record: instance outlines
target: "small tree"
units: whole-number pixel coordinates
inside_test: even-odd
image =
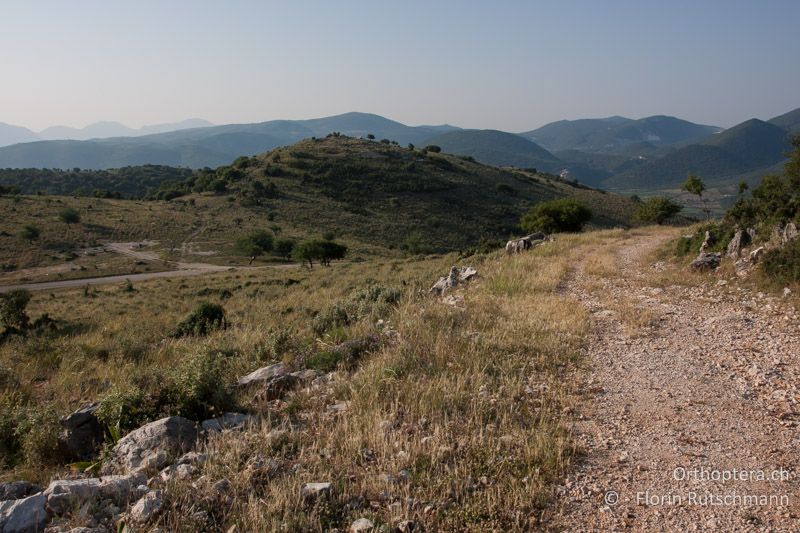
[[[710,214],[707,208],[706,201],[702,194],[705,190],[705,186],[702,180],[696,175],[689,173],[686,180],[681,188],[683,190],[697,196],[703,202],[703,210],[709,219]]]
[[[682,206],[665,197],[651,197],[641,202],[637,207],[635,213],[636,220],[646,223],[655,223],[660,225],[668,219],[678,213],[682,210]]]
[[[367,135],[367,139],[372,140],[376,139],[375,138],[375,135],[370,133],[370,134]]]
[[[237,240],[235,245],[237,250],[244,255],[250,257],[249,265],[257,258],[273,249],[273,235],[265,230],[256,230],[248,235]]]
[[[427,145],[424,150],[430,152],[436,153],[440,153],[441,151],[441,147],[437,145]]]
[[[313,268],[313,261],[319,259],[322,254],[320,244],[323,241],[315,240],[310,240],[301,242],[295,246],[292,253],[292,257],[303,264],[308,263],[310,268]]]
[[[301,242],[295,246],[292,254],[295,259],[303,263],[308,262],[310,268],[313,268],[313,261],[317,260],[324,265],[329,265],[332,260],[340,259],[344,258],[347,252],[347,247],[332,240],[320,240],[316,239]]]
[[[591,218],[592,212],[577,200],[566,198],[555,200],[547,201],[538,203],[527,213],[521,218],[520,225],[523,230],[530,233],[540,231],[547,233],[560,232],[579,232]]]
[[[292,253],[295,246],[295,240],[288,238],[280,238],[275,241],[274,252],[277,255],[284,258],[287,262],[291,259]]]
[[[67,224],[75,224],[81,222],[81,215],[76,209],[72,208],[67,208],[61,211],[60,211],[58,216],[61,221]]]
[[[33,225],[25,225],[19,233],[19,237],[24,240],[26,240],[31,244],[40,238],[40,232],[39,228]]]

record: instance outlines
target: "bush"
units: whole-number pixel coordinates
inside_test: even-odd
[[[530,233],[540,231],[547,233],[560,232],[577,232],[581,230],[585,223],[591,219],[592,212],[577,200],[566,198],[555,200],[547,201],[538,203],[527,213],[522,218],[520,224],[523,230]]]
[[[375,350],[379,345],[380,340],[378,336],[374,335],[370,335],[365,337],[357,339],[353,339],[342,343],[330,350],[318,353],[311,356],[307,357],[305,362],[307,367],[313,369],[323,372],[331,372],[341,365],[348,369],[352,369],[357,361],[363,356]]]
[[[75,224],[80,222],[81,218],[80,214],[76,209],[72,208],[67,208],[61,211],[60,211],[58,216],[61,221],[67,224]]]
[[[0,322],[5,328],[6,332],[12,331],[21,332],[27,330],[29,326],[29,318],[26,312],[26,308],[31,298],[30,292],[24,290],[15,290],[0,295]]]
[[[173,373],[174,390],[173,391],[174,405],[171,410],[171,414],[177,414],[193,420],[201,420],[220,415],[234,407],[234,402],[226,380],[227,361],[221,353],[208,352],[194,356],[176,369]]]
[[[136,375],[129,384],[114,387],[101,401],[96,415],[101,422],[109,426],[127,430],[135,429],[149,422],[166,416],[179,415],[195,420],[201,420],[216,416],[236,407],[228,387],[227,376],[228,361],[218,352],[205,352],[194,355],[170,372],[165,372],[153,369]]]
[[[344,301],[336,303],[328,307],[315,316],[312,322],[312,330],[319,336],[336,328],[350,325],[363,318],[369,317],[370,320],[375,320],[387,314],[389,310],[398,304],[402,295],[401,291],[397,288],[378,285],[373,285],[352,291]]]
[[[32,244],[36,240],[40,239],[41,232],[39,228],[33,225],[25,225],[18,235],[20,239],[25,240]]]
[[[790,284],[800,283],[800,239],[795,239],[781,247],[770,250],[765,254],[762,263],[762,270],[769,277],[770,281],[780,286],[784,286]]]
[[[218,304],[203,302],[185,319],[176,327],[175,337],[190,336],[201,336],[206,335],[214,330],[225,329],[228,325],[226,319],[224,308]]]
[[[682,210],[682,206],[665,197],[652,197],[638,203],[634,215],[637,220],[646,223],[652,223],[661,224]]]

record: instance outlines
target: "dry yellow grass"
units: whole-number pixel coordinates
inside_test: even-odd
[[[313,353],[340,340],[375,332],[374,316],[317,338],[310,327],[312,316],[359,287],[372,283],[406,287],[400,306],[384,317],[400,338],[362,359],[354,371],[339,369],[329,383],[296,390],[279,402],[258,403],[243,395],[238,401],[263,419],[262,429],[214,437],[205,446],[210,458],[193,484],[177,482],[167,493],[167,510],[152,524],[172,530],[225,530],[236,524],[240,531],[311,530],[346,527],[360,516],[392,527],[407,518],[426,530],[529,530],[536,527],[550,495],[551,484],[562,475],[573,454],[567,425],[574,382],[568,377],[580,362],[579,350],[589,323],[583,307],[559,289],[574,262],[597,253],[596,268],[610,268],[601,247],[625,236],[617,230],[564,237],[526,254],[510,257],[500,254],[469,260],[482,276],[462,291],[464,306],[452,307],[427,294],[427,287],[457,261],[456,256],[337,264],[327,269],[224,273],[186,280],[153,280],[126,292],[119,287],[36,294],[30,308],[32,317],[45,312],[74,326],[70,334],[13,339],[0,347],[0,363],[11,369],[26,395],[63,413],[151,371],[168,371],[199,352],[226,353],[228,381],[281,357],[265,348],[275,330],[284,329]],[[217,300],[224,290],[228,297],[223,301],[233,327],[204,338],[172,339],[167,334],[200,300]],[[301,499],[300,488],[305,482],[332,482],[332,496],[314,503]],[[36,471],[19,465],[4,477],[37,477],[40,481],[61,469],[39,464]],[[211,485],[222,478],[231,482],[224,498],[216,495]],[[346,412],[335,414],[327,408],[337,402],[349,402]]]

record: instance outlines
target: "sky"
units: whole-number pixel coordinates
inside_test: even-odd
[[[133,127],[198,117],[218,124],[321,117],[352,111],[376,113],[410,125],[451,123],[462,127],[526,131],[556,120],[620,115],[636,118],[656,114],[674,115],[697,122],[727,127],[752,117],[767,119],[800,106],[800,0],[701,0],[407,1],[129,0],[1,0],[0,5],[0,121],[38,130],[58,124],[80,127],[101,120],[116,120]]]

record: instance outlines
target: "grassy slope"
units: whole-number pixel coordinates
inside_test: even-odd
[[[342,370],[329,387],[300,389],[281,402],[249,404],[246,395],[239,400],[265,418],[266,429],[245,434],[232,433],[210,441],[206,450],[211,457],[199,474],[207,476],[193,487],[186,481],[169,488],[166,509],[155,524],[168,529],[208,528],[195,522],[197,509],[209,512],[216,530],[226,531],[233,523],[243,530],[346,528],[353,519],[364,516],[393,526],[402,517],[412,518],[425,530],[528,530],[535,526],[550,495],[550,483],[559,478],[570,459],[571,446],[565,422],[573,382],[564,376],[578,361],[578,351],[588,324],[584,309],[557,291],[573,260],[589,258],[605,241],[625,235],[619,231],[559,237],[554,244],[520,256],[472,258],[483,277],[464,292],[465,310],[446,306],[421,292],[456,260],[452,256],[425,260],[377,261],[306,271],[217,274],[203,279],[160,280],[139,284],[131,294],[110,286],[86,296],[77,290],[35,295],[30,308],[32,317],[43,313],[68,322],[62,333],[41,334],[0,344],[0,362],[20,385],[6,394],[23,395],[42,409],[62,413],[145,376],[176,368],[198,353],[216,352],[224,360],[228,381],[283,355],[269,350],[276,331],[288,329],[294,344],[318,351],[339,339],[353,338],[372,330],[376,315],[315,341],[309,326],[312,315],[370,281],[392,285],[407,284],[400,308],[383,316],[400,334],[400,340],[365,358],[353,373]],[[200,339],[173,339],[166,337],[178,321],[202,299],[216,299],[225,288],[232,294],[224,302],[233,327]],[[333,481],[333,496],[325,506],[304,506],[298,495],[302,482]],[[45,463],[17,467],[8,477],[43,479],[62,468]],[[232,505],[221,505],[211,497],[210,484],[224,477],[231,482]],[[332,416],[325,407],[337,401],[351,401],[347,414]],[[380,474],[397,475],[405,469],[410,475],[396,483],[387,483]],[[257,457],[269,458],[277,468],[252,466]],[[278,438],[271,427],[289,430]],[[287,275],[301,283],[285,286]]]
[[[632,204],[625,199],[596,191],[590,191],[524,172],[503,170],[444,154],[423,153],[385,144],[354,139],[332,138],[309,140],[259,156],[254,165],[246,170],[250,179],[275,182],[280,194],[279,199],[266,201],[279,218],[292,220],[298,226],[318,228],[378,245],[400,246],[409,234],[420,233],[424,242],[435,250],[450,250],[473,246],[482,238],[504,239],[515,232],[519,217],[537,201],[568,196],[580,196],[595,213],[597,225],[624,225],[629,223]]]

